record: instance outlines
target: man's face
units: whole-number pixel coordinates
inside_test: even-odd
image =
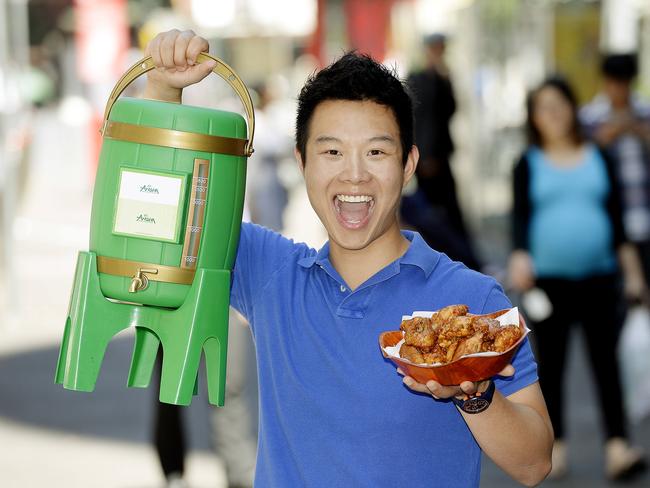
[[[604,92],[614,106],[622,106],[627,105],[630,95],[631,89],[630,87],[631,83],[630,81],[614,79],[615,78],[604,77],[603,82]]]
[[[444,42],[436,42],[426,46],[426,60],[429,65],[439,63],[443,59],[445,52],[446,46]]]
[[[406,164],[402,165],[402,153],[399,128],[392,110],[375,102],[363,101],[331,100],[320,103],[316,108],[311,119],[306,147],[306,165],[301,161],[300,154],[296,153],[305,181],[310,202],[328,232],[330,244],[349,250],[360,250],[384,236],[391,227],[397,228],[396,212],[403,187],[413,175],[418,157],[417,149],[413,147],[409,153]]]

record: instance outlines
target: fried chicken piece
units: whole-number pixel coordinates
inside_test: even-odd
[[[405,342],[400,348],[399,354],[401,358],[406,359],[417,364],[429,364],[444,363],[446,360],[446,351],[445,351],[438,347],[430,348],[420,348],[408,345]]]
[[[462,316],[458,316],[442,324],[438,328],[438,344],[442,347],[448,349],[455,343],[474,334],[474,322],[476,321],[474,317]]]
[[[493,346],[494,340],[497,335],[502,328],[501,324],[497,320],[489,318],[485,318],[485,323],[487,324],[488,328],[484,336],[484,340],[481,352],[493,351]]]
[[[427,364],[433,364],[442,363],[446,362],[447,352],[439,346],[435,346],[437,347],[431,348],[430,352],[424,353],[423,356],[424,359]]]
[[[485,333],[479,331],[472,336],[459,342],[455,350],[452,360],[455,360],[463,356],[470,354],[481,352],[484,343],[484,339]]]
[[[492,329],[496,333],[496,329],[500,328],[500,323],[495,319],[488,317],[474,317],[473,316],[474,320],[473,324],[475,332],[481,332],[487,335]]]
[[[403,343],[400,349],[399,353],[400,357],[417,364],[422,364],[426,362],[422,354],[419,349],[413,346]]]
[[[415,317],[411,319],[403,321],[400,326],[400,329],[404,331],[404,337],[406,345],[429,348],[435,345],[437,338],[437,328],[432,324],[430,319],[423,317]]]
[[[493,345],[491,350],[498,352],[504,352],[514,344],[521,337],[522,333],[519,327],[515,325],[511,325],[507,326],[503,326],[495,333]]]
[[[444,363],[447,363],[452,361],[456,350],[460,342],[460,340],[456,340],[456,341],[450,343],[446,350],[445,360]]]
[[[450,305],[439,310],[432,318],[437,322],[446,322],[454,318],[454,317],[463,316],[467,314],[469,310],[467,305]]]

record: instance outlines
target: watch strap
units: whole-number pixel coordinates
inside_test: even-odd
[[[474,395],[465,397],[463,400],[456,397],[452,397],[453,403],[462,411],[469,414],[476,414],[485,411],[490,406],[495,390],[495,384],[493,380],[490,380],[488,387],[484,392],[478,392]]]

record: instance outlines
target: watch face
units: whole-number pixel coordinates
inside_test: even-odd
[[[485,398],[477,397],[472,397],[463,403],[462,410],[468,413],[478,413],[483,411],[488,408],[491,402]]]

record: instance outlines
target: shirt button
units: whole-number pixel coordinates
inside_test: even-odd
[[[347,290],[345,286],[341,285],[340,287],[340,291],[342,292],[346,292]]]

